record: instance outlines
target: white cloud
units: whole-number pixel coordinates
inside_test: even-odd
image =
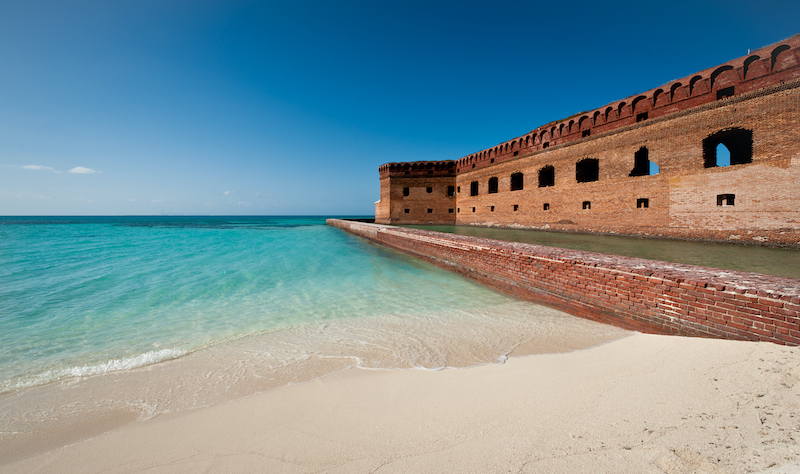
[[[80,174],[92,174],[97,173],[99,172],[93,169],[80,166],[73,168],[69,170],[69,173]]]
[[[150,202],[155,203],[160,203],[164,201],[161,199],[155,199]]]
[[[24,169],[38,171],[49,171],[57,173],[61,173],[61,172],[52,167],[39,165],[22,165],[21,168]]]
[[[137,202],[137,200],[135,199],[129,199],[129,202]]]
[[[233,193],[230,191],[225,191],[224,190],[223,195],[229,195]]]

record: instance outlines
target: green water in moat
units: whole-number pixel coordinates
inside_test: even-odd
[[[464,235],[556,247],[687,264],[731,270],[752,272],[800,279],[800,250],[702,242],[696,242],[628,237],[563,233],[559,232],[442,225],[403,225],[405,227]]]

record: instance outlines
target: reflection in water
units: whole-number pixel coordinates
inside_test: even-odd
[[[652,239],[629,237],[563,233],[559,232],[444,225],[405,225],[405,227],[479,237],[595,252],[710,267],[731,270],[752,272],[800,279],[800,250],[701,242]]]

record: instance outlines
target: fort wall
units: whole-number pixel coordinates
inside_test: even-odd
[[[521,137],[454,161],[403,163],[381,165],[381,199],[376,205],[376,223],[426,223],[541,228],[583,232],[595,232],[715,240],[747,240],[752,243],[800,246],[800,127],[800,35],[754,53],[599,109],[542,126]],[[731,164],[721,163],[716,155],[720,144],[731,152]],[[403,195],[402,189],[432,188],[432,193]],[[455,186],[455,196],[446,195],[449,187]]]
[[[643,332],[771,342],[787,345],[800,345],[800,280],[647,260],[450,234],[333,219],[328,219],[328,224],[404,252],[518,297],[556,308],[577,316]]]

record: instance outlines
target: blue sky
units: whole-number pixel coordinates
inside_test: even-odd
[[[11,0],[0,3],[0,215],[297,215],[373,214],[379,188],[377,167],[386,162],[455,159],[525,133],[549,121],[606,104],[737,57],[800,32],[800,1],[548,2],[306,1],[63,1]]]

